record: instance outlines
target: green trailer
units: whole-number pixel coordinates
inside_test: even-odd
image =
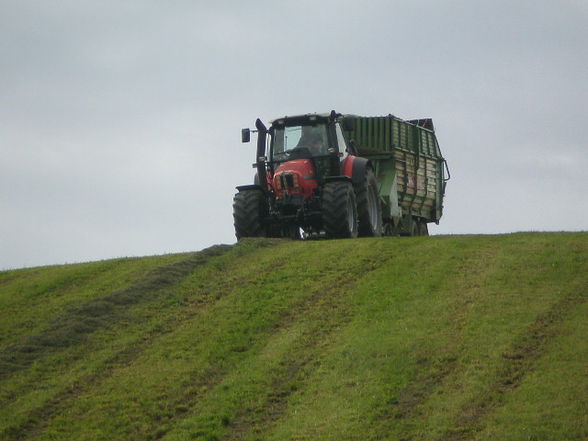
[[[440,151],[433,124],[432,119],[422,119],[405,121],[392,115],[373,117],[367,117],[345,114],[344,119],[348,121],[346,134],[359,156],[369,159],[376,175],[384,220],[384,224],[389,229],[388,234],[422,235],[428,233],[427,223],[434,222],[438,224],[443,212],[443,200],[446,184],[450,177],[448,166]]]

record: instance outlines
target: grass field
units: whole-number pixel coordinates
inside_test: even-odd
[[[0,440],[9,440],[355,440],[588,440],[588,233],[521,233],[512,235],[397,238],[296,242],[270,239],[248,240],[236,246],[217,246],[195,253],[0,272]]]

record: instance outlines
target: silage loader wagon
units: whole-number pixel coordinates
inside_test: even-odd
[[[427,235],[429,222],[438,222],[441,217],[445,184],[449,177],[448,166],[441,155],[431,119],[405,121],[391,115],[383,117],[367,117],[341,114],[333,111],[329,114],[309,114],[283,117],[272,121],[269,129],[258,118],[256,122],[257,146],[255,167],[257,171],[253,184],[239,186],[233,202],[234,225],[237,238],[256,236],[283,237],[310,237],[351,238],[359,236],[402,235]],[[242,142],[249,142],[252,130],[242,129]]]
[[[391,115],[379,117],[367,117],[348,115],[344,118],[349,121],[347,135],[359,156],[370,160],[378,181],[378,191],[382,206],[382,214],[385,220],[384,224],[388,234],[417,235],[428,235],[427,224],[433,222],[438,223],[443,213],[443,201],[446,184],[450,177],[448,166],[441,154],[434,130],[432,119],[423,119],[406,121]]]

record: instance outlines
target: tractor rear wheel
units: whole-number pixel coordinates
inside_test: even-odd
[[[355,186],[355,191],[357,203],[357,207],[359,222],[358,228],[359,236],[381,236],[383,228],[382,211],[379,196],[377,180],[372,169],[368,167],[363,180]]]
[[[267,232],[262,220],[268,213],[267,201],[262,191],[255,189],[247,189],[235,194],[233,201],[233,211],[235,234],[238,240],[244,237],[253,237],[266,236]]]
[[[358,234],[358,219],[356,199],[353,187],[350,182],[342,181],[334,181],[325,184],[322,191],[322,218],[323,226],[328,237],[333,238],[355,238]]]

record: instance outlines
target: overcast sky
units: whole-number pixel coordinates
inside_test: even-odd
[[[251,183],[255,144],[240,144],[240,129],[282,115],[335,110],[369,116],[392,114],[405,119],[433,117],[441,149],[452,171],[440,225],[429,228],[432,234],[496,233],[588,229],[588,0],[400,1],[214,1],[0,1],[0,269],[198,250],[216,243],[233,243],[232,199],[235,185]]]

